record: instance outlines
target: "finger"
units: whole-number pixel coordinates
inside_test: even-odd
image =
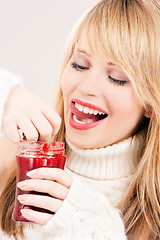
[[[55,135],[58,131],[60,127],[61,123],[61,119],[58,113],[51,108],[51,107],[47,105],[48,106],[43,107],[42,110],[43,114],[47,119],[50,123],[53,129],[53,135]]]
[[[53,131],[53,129],[50,123],[45,117],[43,114],[40,114],[38,117],[35,115],[32,116],[31,120],[37,130],[38,130],[39,134],[39,140],[44,141],[51,140],[52,135]]]
[[[53,215],[45,213],[34,211],[30,209],[21,209],[21,212],[24,217],[28,220],[34,222],[38,224],[43,224],[43,225],[47,223],[53,216]]]
[[[31,191],[33,190],[39,192],[47,193],[54,197],[59,199],[62,200],[67,196],[68,192],[68,188],[67,188],[60,184],[53,181],[48,180],[30,179],[29,180],[23,181],[18,183],[17,186],[21,189],[27,191]]]
[[[25,135],[23,131],[22,133],[22,130],[17,127],[18,129],[18,131],[21,141],[26,140],[26,136]]]
[[[31,141],[35,141],[38,140],[39,136],[39,134],[37,130],[33,124],[30,120],[31,119],[27,119],[27,117],[22,119],[19,119],[17,125],[20,130],[21,128],[21,130],[25,135],[27,139],[27,140]]]
[[[6,137],[12,141],[12,142],[16,142],[15,143],[20,141],[20,137],[17,130],[17,125],[16,121],[12,120],[15,118],[11,116],[10,115],[13,115],[11,114],[8,116],[6,118],[6,116],[4,117],[3,115],[2,128],[2,129],[5,133]]]
[[[32,178],[36,178],[43,179],[51,180],[55,181],[64,186],[68,188],[71,186],[72,182],[72,177],[67,174],[64,170],[57,168],[48,168],[44,167],[46,168],[38,168],[28,172],[27,175],[28,176]]]
[[[17,197],[19,202],[24,205],[34,206],[37,207],[42,208],[48,210],[52,212],[57,212],[61,206],[62,205],[62,201],[58,199],[52,197],[40,195],[32,194],[22,194],[24,195],[20,195]]]
[[[19,134],[17,130],[17,125],[15,124],[10,124],[6,125],[9,127],[5,128],[5,123],[2,128],[5,133],[6,137],[13,142],[16,143],[20,142],[21,139],[20,138]]]

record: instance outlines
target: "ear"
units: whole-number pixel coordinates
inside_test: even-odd
[[[147,108],[144,112],[144,116],[147,118],[151,118],[152,112],[151,107],[147,107]]]

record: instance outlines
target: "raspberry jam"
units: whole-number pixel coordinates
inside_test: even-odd
[[[22,141],[19,149],[19,153],[16,155],[17,169],[17,183],[21,181],[29,179],[30,178],[26,175],[28,171],[41,167],[58,168],[64,169],[66,158],[63,154],[64,152],[64,143],[62,142],[34,142]],[[23,205],[18,201],[17,196],[23,194],[30,194],[49,195],[46,193],[41,193],[33,191],[24,191],[17,187],[16,188],[15,205],[14,210],[12,215],[12,219],[16,221],[26,222],[30,222],[25,218],[23,217],[21,213],[21,209],[30,209],[41,212],[51,213],[50,211],[32,206],[29,206]]]

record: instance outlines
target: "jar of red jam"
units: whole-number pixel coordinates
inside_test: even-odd
[[[20,143],[19,151],[17,155],[16,154],[17,170],[17,183],[21,181],[29,179],[29,177],[25,174],[31,170],[38,168],[44,167],[51,168],[59,168],[64,169],[66,158],[63,154],[64,154],[64,143],[62,142],[44,142],[36,141],[38,142],[28,141],[24,141]],[[50,211],[32,206],[27,206],[20,203],[17,199],[18,195],[25,194],[30,194],[49,195],[46,193],[41,193],[33,191],[24,191],[17,187],[16,189],[15,204],[15,205],[12,217],[14,221],[29,222],[26,218],[23,217],[21,213],[21,209],[31,209],[37,211],[49,213],[51,213]]]

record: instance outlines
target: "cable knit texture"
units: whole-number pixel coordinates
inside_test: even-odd
[[[1,68],[0,69],[0,138],[4,137],[4,133],[3,133],[1,128],[2,120],[3,111],[5,103],[7,99],[9,93],[12,87],[16,85],[22,85],[22,81],[21,77],[14,74],[8,71]]]
[[[102,149],[86,150],[79,149],[77,148],[67,141],[68,146],[67,155],[68,159],[65,170],[70,174],[72,174],[74,180],[67,196],[63,202],[62,206],[59,210],[45,226],[34,224],[32,228],[29,224],[25,224],[24,235],[25,233],[25,240],[43,240],[41,239],[50,240],[92,240],[126,240],[123,222],[122,220],[120,211],[114,206],[122,199],[122,195],[124,194],[134,172],[140,152],[141,147],[141,143],[143,140],[141,136],[128,139],[120,143]],[[2,239],[4,240],[10,239],[6,236]]]

